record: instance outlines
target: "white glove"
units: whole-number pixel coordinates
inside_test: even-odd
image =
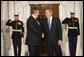
[[[11,19],[11,21],[14,21],[14,19]]]
[[[81,35],[76,36],[79,38],[80,36]]]
[[[22,42],[24,43],[24,38],[22,38]]]

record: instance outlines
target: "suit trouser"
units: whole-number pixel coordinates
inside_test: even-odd
[[[27,47],[29,47],[29,52],[30,56],[40,56],[40,46],[34,46],[32,45]]]
[[[69,36],[69,44],[70,56],[75,56],[76,54],[77,41],[77,36],[73,37]]]
[[[62,47],[57,45],[59,44],[55,45],[51,44],[53,43],[48,42],[47,46],[48,50],[48,56],[53,56],[53,48],[55,51],[55,55],[58,56],[62,56],[61,48]]]
[[[14,39],[13,40],[13,41],[14,53],[15,56],[21,56],[21,39],[16,39],[18,40]],[[17,49],[18,47],[18,51]]]

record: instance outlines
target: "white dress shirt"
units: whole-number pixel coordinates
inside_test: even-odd
[[[48,19],[47,20],[51,19],[50,20],[50,25],[52,25],[52,16]]]
[[[34,15],[32,15],[35,20],[36,20],[39,25],[40,25],[40,23],[36,18]]]

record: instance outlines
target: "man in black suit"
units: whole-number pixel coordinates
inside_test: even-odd
[[[37,18],[39,14],[39,9],[37,8],[33,8],[31,12],[31,16],[28,18],[27,23],[27,34],[26,41],[26,45],[28,45],[30,56],[40,56],[40,49],[41,41],[42,31],[39,21],[38,22]]]
[[[62,56],[61,48],[62,38],[62,31],[60,19],[52,17],[52,11],[53,13],[52,9],[46,9],[45,12],[45,16],[47,17],[44,21],[44,27],[43,25],[44,29],[43,28],[44,32],[44,33],[46,37],[46,41],[48,50],[48,56],[53,56],[53,48],[55,51],[56,56]]]

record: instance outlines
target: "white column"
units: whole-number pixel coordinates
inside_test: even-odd
[[[15,12],[14,7],[14,1],[9,1],[9,20],[10,18],[12,22],[14,19],[14,10]],[[14,50],[13,46],[12,39],[10,41],[10,45],[9,56],[14,56]],[[12,27],[10,27],[10,39],[12,35]]]
[[[3,46],[4,51],[4,55],[7,56],[8,56],[8,54],[10,43],[10,35],[9,30],[7,26],[5,24],[8,19],[8,1],[2,1],[1,4],[2,2],[1,7],[2,7],[1,11],[2,15],[1,16],[2,26],[2,30],[3,40],[1,40],[5,43],[3,43],[4,47]]]
[[[62,50],[63,56],[67,56],[66,55],[68,56],[69,55],[68,48],[68,41],[67,34],[67,30],[65,26],[66,25],[62,25],[62,36],[63,34],[62,38],[63,36],[62,40],[63,38],[62,45]],[[67,3],[69,2],[65,1],[62,1],[60,4],[60,13],[59,11],[60,17],[61,22],[62,21],[67,17],[68,17],[68,9],[67,11],[68,6]]]
[[[3,31],[3,18],[4,20],[3,15],[3,11],[4,7],[2,6],[4,6],[4,2],[1,1],[1,56],[4,56],[5,55],[4,51],[5,53],[4,48],[4,42]]]
[[[28,48],[29,47],[25,45],[26,31],[27,33],[26,28],[26,24],[27,20],[30,15],[30,7],[28,3],[26,2],[28,1],[15,1],[15,12],[18,12],[19,14],[19,20],[23,21],[24,25],[25,35],[24,33],[24,38],[22,38],[22,43],[21,56],[25,56],[25,54],[27,51],[29,55]]]
[[[74,1],[62,1],[60,4],[60,9],[61,7],[60,11],[61,9],[60,16],[62,22],[66,17],[68,17],[70,18],[70,11],[74,11]],[[69,45],[68,38],[67,33],[68,35],[68,30],[67,25],[62,25],[62,30],[63,34],[62,32],[63,36],[62,49],[63,56],[69,56],[70,55],[69,52]]]
[[[29,4],[25,1],[23,4],[23,19],[24,25],[25,29],[24,27],[25,32],[24,37],[24,46],[23,44],[24,48],[24,53],[26,54],[28,51],[28,57],[29,55],[28,46],[26,45],[25,44],[27,32],[27,28],[26,30],[27,26],[26,28],[27,23],[26,25],[27,21],[28,17],[29,19],[30,13],[30,8]]]
[[[82,31],[83,26],[81,25],[84,23],[81,23],[83,19],[83,17],[81,13],[82,10],[83,12],[82,7],[83,9],[82,4],[82,2],[80,1],[75,1],[75,15],[79,20],[80,33],[80,37],[78,37],[77,42],[77,51],[76,56],[82,56],[83,55],[82,51],[83,53],[82,49],[83,51],[81,44],[82,44],[81,40],[82,42],[82,33],[83,29]]]
[[[25,34],[24,35],[24,40],[23,45],[25,55],[28,51],[28,56],[29,54],[28,47],[29,46],[25,45],[26,36],[27,32],[26,25],[27,19],[29,18],[30,14],[30,7],[28,3],[26,2],[28,1],[24,1],[24,3],[22,0],[23,10],[23,15],[22,13],[24,25]]]
[[[81,8],[80,9],[80,31],[81,33],[80,32],[81,36],[81,42],[82,54],[83,56],[83,1],[81,1],[80,4]]]

